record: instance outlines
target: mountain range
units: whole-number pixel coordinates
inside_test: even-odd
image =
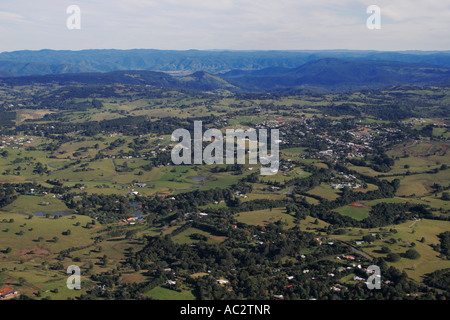
[[[357,90],[367,88],[380,88],[393,85],[412,84],[448,84],[450,80],[450,51],[424,52],[420,51],[390,52],[337,50],[311,51],[170,51],[137,49],[135,50],[107,50],[55,51],[51,50],[6,52],[0,53],[0,82],[7,84],[49,83],[54,82],[64,84],[72,83],[91,84],[138,84],[201,90],[226,90],[236,92],[280,92],[296,90],[317,90],[334,91]]]

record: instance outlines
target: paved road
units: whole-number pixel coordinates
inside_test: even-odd
[[[345,241],[340,240],[335,238],[329,238],[335,241],[338,241],[348,246],[352,252],[353,253],[357,255],[359,255],[369,260],[370,262],[374,258],[364,252],[358,249],[351,244]]]
[[[351,248],[352,252],[356,254],[364,257],[370,261],[374,258],[370,256],[362,251],[357,249],[354,247],[350,245],[347,245]]]

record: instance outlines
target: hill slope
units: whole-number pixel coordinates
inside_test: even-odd
[[[282,68],[273,68],[256,71],[232,71],[224,74],[223,77],[235,85],[247,90],[275,90],[309,88],[320,88],[328,90],[339,90],[369,88],[379,88],[392,85],[409,84],[431,84],[444,82],[450,80],[450,68],[426,64],[408,63],[385,61],[351,61],[328,58],[320,60],[309,62],[297,68],[290,69]]]
[[[179,71],[205,71],[211,73],[225,72],[236,69],[247,70],[257,70],[274,67],[295,68],[309,62],[326,58],[332,58],[356,61],[360,60],[375,61],[391,61],[415,63],[430,63],[443,66],[450,66],[450,51],[426,52],[417,51],[399,52],[358,51],[346,50],[296,51],[209,51],[189,50],[185,51],[163,50],[135,49],[133,50],[99,50],[59,51],[51,50],[6,52],[0,53],[0,70],[16,76],[73,73],[98,72],[107,72],[123,70]]]
[[[183,76],[176,77],[163,72],[137,70],[127,71],[117,71],[105,73],[85,73],[59,74],[1,78],[0,83],[11,85],[25,85],[35,83],[57,83],[63,85],[76,83],[81,84],[100,84],[107,85],[114,84],[145,85],[205,91],[227,90],[234,92],[250,91],[255,92],[283,92],[298,90],[342,91],[381,88],[396,85],[414,84],[427,85],[448,82],[450,78],[450,68],[421,63],[409,63],[386,61],[352,61],[329,58],[307,62],[298,68],[272,67],[253,71],[235,70],[219,75],[214,75],[203,71]]]

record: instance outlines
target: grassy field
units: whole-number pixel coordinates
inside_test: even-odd
[[[438,209],[439,210],[441,209],[445,211],[450,210],[450,201],[446,201],[439,199],[442,195],[442,193],[437,193],[436,196],[426,196],[418,198],[409,198],[408,201],[421,204],[428,205],[432,208]]]
[[[433,249],[430,245],[439,243],[437,236],[440,233],[450,230],[450,221],[430,220],[425,219],[418,221],[410,221],[397,225],[385,226],[381,231],[377,228],[371,229],[365,229],[353,228],[344,235],[333,235],[333,237],[346,241],[350,241],[361,240],[363,236],[372,233],[386,234],[379,239],[375,241],[372,246],[363,245],[358,247],[370,255],[377,257],[386,257],[386,254],[380,251],[381,246],[386,246],[394,253],[402,254],[411,248],[411,244],[414,243],[414,248],[420,255],[419,259],[413,260],[403,257],[397,262],[388,262],[388,264],[405,271],[413,279],[417,281],[422,281],[424,275],[433,271],[450,267],[450,261],[439,258],[439,253]],[[392,238],[396,240],[395,244],[390,244],[385,241]],[[386,231],[391,229],[395,229],[396,233]],[[425,240],[423,243],[420,241],[423,237]]]
[[[69,290],[66,285],[67,275],[65,271],[69,265],[81,264],[70,259],[62,261],[56,260],[56,255],[62,250],[73,247],[88,247],[94,244],[93,236],[101,227],[96,226],[90,230],[83,227],[92,220],[88,217],[82,216],[65,216],[57,219],[35,216],[30,219],[24,215],[9,213],[0,213],[1,240],[0,245],[0,261],[3,278],[0,283],[4,285],[11,285],[16,288],[22,293],[32,296],[39,290],[42,298],[61,299],[78,296],[92,285],[92,281],[82,274],[82,291]],[[54,270],[50,266],[56,263],[62,263],[63,270]],[[5,251],[8,247],[12,249],[9,253]],[[63,234],[70,229],[70,235]]]
[[[212,243],[220,243],[226,240],[227,238],[228,237],[218,236],[212,235],[212,234],[196,228],[188,228],[188,229],[176,235],[172,238],[174,242],[181,244],[185,244],[188,243],[188,244],[197,242],[200,240],[195,240],[191,238],[191,235],[196,234],[200,234],[205,236],[208,238],[207,242]]]
[[[339,197],[339,193],[340,191],[336,189],[333,189],[332,187],[325,183],[321,183],[320,185],[313,188],[312,190],[308,191],[308,194],[314,195],[331,201],[336,199]]]
[[[299,226],[301,230],[305,230],[309,231],[309,230],[320,233],[322,232],[322,229],[327,228],[330,224],[326,222],[319,219],[314,218],[310,216],[308,216],[304,219],[299,221]],[[316,222],[317,219],[317,224]]]
[[[418,174],[406,176],[396,176],[387,178],[387,180],[400,179],[400,186],[397,192],[397,196],[422,196],[429,195],[432,190],[431,186],[436,183],[443,185],[448,185],[448,181],[450,181],[450,170],[449,169],[441,171],[436,174]]]
[[[285,228],[290,228],[295,225],[294,221],[295,219],[293,216],[286,214],[286,210],[283,206],[283,208],[277,208],[253,211],[237,213],[236,218],[239,222],[251,225],[257,225],[262,226],[267,225],[271,223],[274,223],[280,220],[287,224]]]
[[[285,198],[285,195],[280,193],[275,192],[269,193],[270,192],[260,193],[253,192],[247,195],[248,198],[240,198],[242,202],[245,202],[260,199],[279,200],[281,200]]]
[[[150,298],[158,300],[195,300],[195,297],[190,290],[183,290],[180,292],[167,288],[159,286],[158,286],[149,291],[146,295]]]
[[[311,197],[305,196],[306,203],[307,201],[310,204],[317,205],[321,202],[320,201],[316,199]]]
[[[334,211],[346,216],[348,216],[360,221],[368,217],[372,206],[374,206],[380,203],[400,203],[410,201],[412,201],[408,199],[398,198],[387,198],[383,199],[379,199],[370,201],[359,201],[358,204],[360,205],[350,205],[344,206],[334,210]]]
[[[369,216],[370,208],[363,207],[346,206],[333,210],[345,216],[348,216],[354,219],[358,220],[362,220],[368,217]]]
[[[55,212],[70,213],[71,211],[65,204],[62,200],[48,196],[21,195],[12,203],[1,209],[4,212],[29,214],[42,213],[53,213]]]
[[[349,165],[348,168],[349,170],[353,170],[361,174],[367,175],[370,176],[376,176],[380,174],[380,173],[372,169],[373,168],[359,166],[353,165]]]
[[[54,253],[69,247],[78,246],[84,246],[93,243],[92,236],[94,231],[101,227],[94,229],[87,229],[83,227],[93,220],[86,216],[71,215],[62,217],[55,219],[51,217],[48,218],[39,216],[35,216],[30,219],[26,216],[18,214],[8,213],[0,213],[0,220],[4,220],[9,221],[0,223],[0,228],[2,229],[1,238],[1,242],[2,250],[9,246],[13,249],[11,253],[2,257],[8,260],[22,258],[32,257],[25,252],[26,250],[39,249],[44,253]],[[71,235],[62,235],[67,230],[71,231]],[[56,242],[52,240],[55,237],[59,238]],[[15,222],[8,223],[11,218]],[[40,236],[43,239],[39,240]],[[75,226],[78,222],[80,224]]]
[[[125,261],[130,248],[137,251],[144,245],[139,240],[128,239],[124,237],[108,238],[99,244],[95,243],[94,238],[102,234],[105,227],[97,224],[88,230],[85,226],[93,220],[87,216],[73,215],[60,217],[56,219],[39,216],[35,216],[30,219],[24,215],[2,212],[0,216],[0,264],[3,272],[0,272],[0,285],[10,285],[16,288],[22,293],[33,297],[35,293],[39,291],[42,298],[50,298],[56,300],[76,297],[97,285],[88,278],[91,273],[99,273],[107,271]],[[65,271],[69,265],[78,265],[82,270],[82,290],[69,290],[66,285],[67,275]],[[140,282],[145,281],[146,277],[140,272],[126,273],[122,277],[121,283]],[[58,259],[59,252],[71,248],[78,248],[71,252],[69,257]],[[61,263],[63,269],[53,269],[52,265]],[[103,263],[103,256],[107,256],[107,265]],[[70,229],[70,235],[65,233]],[[5,251],[9,246],[10,252]]]

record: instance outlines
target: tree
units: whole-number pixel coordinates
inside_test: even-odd
[[[406,258],[413,259],[417,259],[421,256],[420,255],[417,251],[413,249],[410,249],[406,251],[404,255]]]
[[[386,258],[387,258],[387,260],[391,262],[395,262],[399,261],[401,257],[400,256],[399,254],[395,253],[389,253]]]
[[[386,246],[382,246],[381,248],[381,252],[386,253],[391,253],[391,252],[390,248]]]
[[[137,230],[129,230],[131,231],[127,231],[125,235],[125,238],[128,239],[135,239],[137,235]]]
[[[371,235],[367,235],[363,236],[363,238],[362,239],[366,242],[370,242],[368,243],[375,241],[376,238],[370,234]]]

